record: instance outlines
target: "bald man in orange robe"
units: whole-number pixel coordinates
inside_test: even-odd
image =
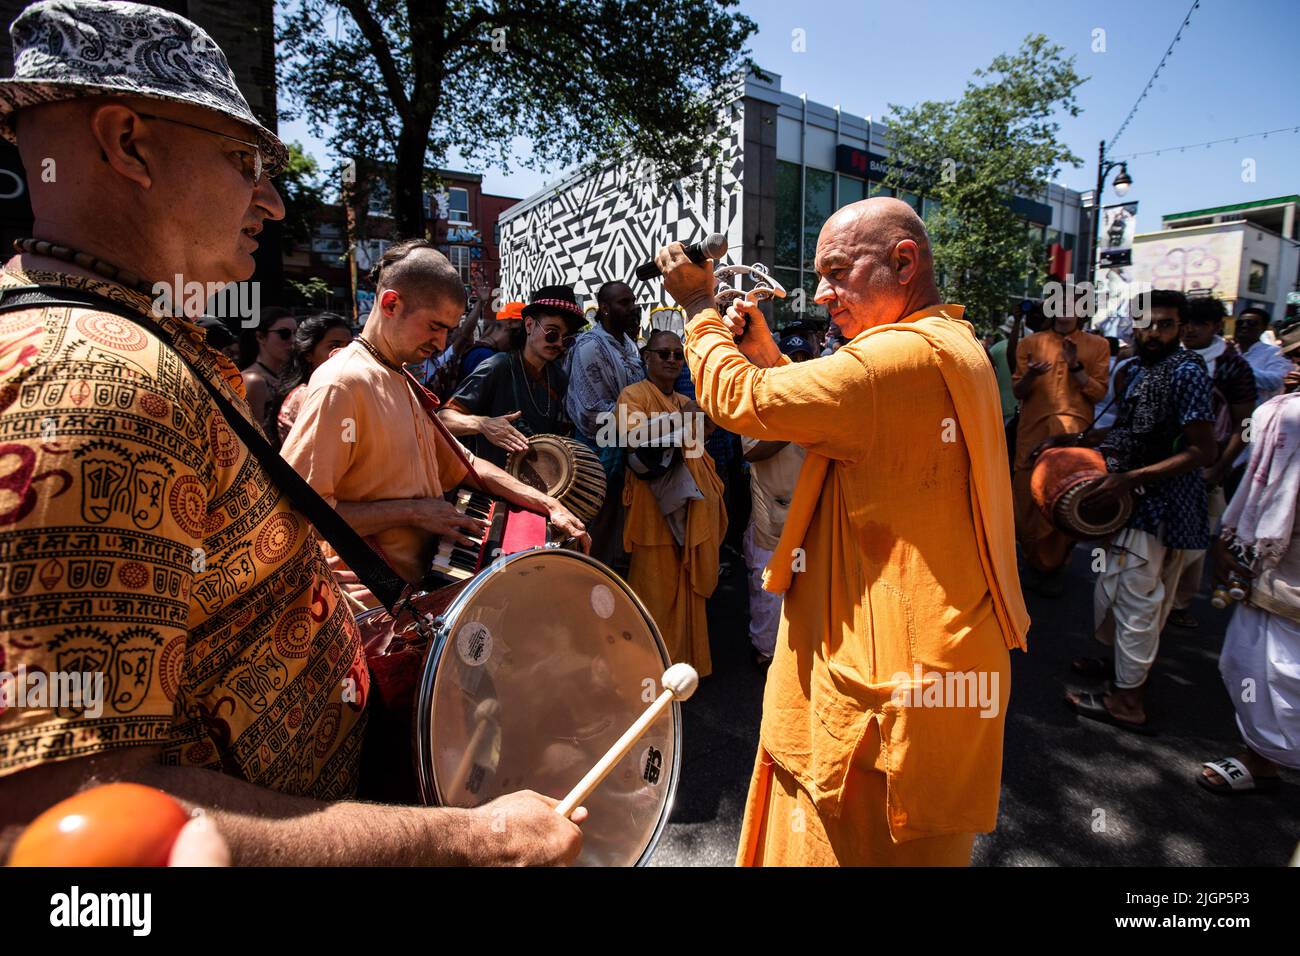
[[[758,309],[748,306],[718,314],[711,263],[696,266],[675,243],[657,256],[667,289],[688,314],[686,350],[701,407],[720,426],[757,439],[799,442],[808,450],[781,540],[765,573],[765,589],[786,594],[776,653],[767,681],[758,754],[747,803],[737,862],[747,865],[967,865],[976,833],[994,829],[998,804],[1004,720],[1009,693],[1009,648],[1024,648],[1029,623],[1017,576],[1009,469],[995,374],[960,306],[940,302],[925,226],[905,202],[877,197],[841,208],[823,227],[817,246],[818,303],[824,305],[848,343],[829,357],[793,364],[779,350]]]

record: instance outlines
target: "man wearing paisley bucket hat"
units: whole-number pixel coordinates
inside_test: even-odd
[[[26,8],[11,27],[16,74],[0,83],[0,134],[19,146],[31,194],[34,238],[19,241],[0,278],[0,457],[11,463],[0,480],[0,671],[91,672],[104,682],[97,705],[72,707],[0,704],[0,857],[16,828],[92,780],[130,780],[162,788],[189,808],[204,808],[229,843],[235,863],[323,864],[563,862],[577,857],[582,833],[538,794],[514,793],[475,811],[354,804],[369,682],[357,626],[326,565],[316,534],[232,428],[230,416],[249,416],[239,372],[196,322],[202,303],[178,311],[159,288],[198,283],[206,290],[249,278],[263,223],[282,218],[285,208],[270,179],[287,160],[284,145],[249,111],[221,50],[199,26],[162,8],[94,0],[48,0]]]

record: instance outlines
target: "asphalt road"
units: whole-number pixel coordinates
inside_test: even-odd
[[[1148,713],[1158,733],[1150,738],[1078,718],[1062,703],[1066,687],[1096,688],[1069,675],[1070,659],[1104,651],[1092,639],[1092,581],[1086,549],[1076,548],[1065,596],[1054,600],[1026,594],[1033,620],[1028,653],[1013,653],[1013,682],[1006,734],[998,830],[976,839],[975,865],[1151,865],[1162,866],[1285,865],[1300,840],[1300,773],[1284,772],[1284,785],[1274,794],[1225,798],[1202,790],[1194,781],[1202,761],[1236,754],[1240,748],[1231,705],[1216,666],[1229,612],[1214,610],[1203,597],[1192,608],[1201,626],[1193,632],[1167,628],[1149,687]],[[709,618],[714,671],[684,708],[684,749],[682,774],[672,815],[652,862],[656,866],[732,865],[756,746],[764,676],[754,664],[748,642],[744,569],[734,562],[710,601]]]

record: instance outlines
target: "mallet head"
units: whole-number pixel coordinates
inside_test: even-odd
[[[684,663],[672,664],[664,673],[661,680],[662,687],[672,693],[675,701],[683,701],[689,698],[697,689],[699,681],[699,676],[697,672],[691,665]]]

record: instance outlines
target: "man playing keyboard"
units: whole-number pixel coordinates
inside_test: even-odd
[[[360,336],[321,365],[313,374],[298,417],[282,448],[282,455],[405,580],[415,585],[424,579],[441,547],[441,564],[465,576],[490,529],[482,517],[487,495],[547,517],[556,530],[590,547],[585,528],[561,503],[509,476],[504,470],[473,455],[435,427],[401,366],[424,361],[444,347],[448,331],[455,329],[466,305],[459,272],[426,241],[416,239],[390,245],[380,260],[375,301]],[[369,608],[379,602],[326,545],[328,559],[344,591]],[[455,504],[444,499],[443,494],[464,484]]]

